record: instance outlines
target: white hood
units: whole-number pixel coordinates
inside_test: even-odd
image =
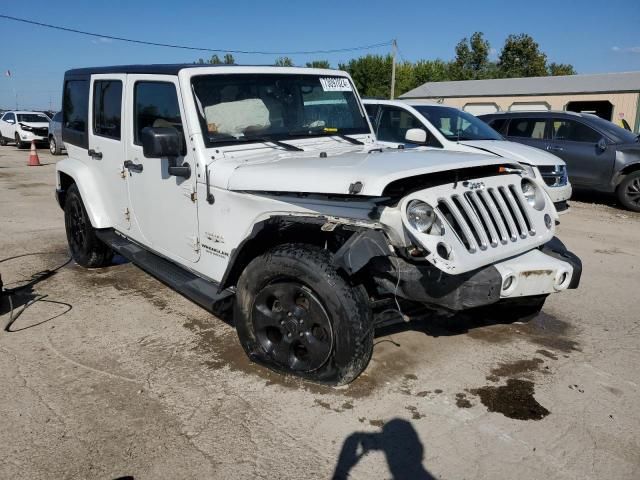
[[[276,158],[270,161],[252,162],[236,164],[234,170],[228,177],[227,189],[237,191],[256,191],[349,194],[350,185],[360,182],[363,186],[358,195],[371,196],[381,196],[386,186],[396,180],[413,176],[449,170],[509,163],[514,163],[499,157],[491,157],[485,154],[464,153],[452,151],[434,151],[385,150],[368,153],[363,151],[330,155],[322,159],[315,151],[312,157],[299,155]]]
[[[543,150],[511,141],[489,140],[474,140],[472,141],[461,141],[460,143],[464,145],[481,149],[502,156],[506,159],[526,164],[537,166],[565,165],[564,161],[556,156]]]

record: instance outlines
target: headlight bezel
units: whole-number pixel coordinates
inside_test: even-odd
[[[523,194],[524,198],[528,205],[538,211],[543,211],[546,205],[545,196],[541,188],[536,181],[535,181],[530,178],[526,177],[521,180],[520,188]]]
[[[436,224],[437,218],[434,207],[428,203],[418,199],[413,199],[406,204],[405,209],[405,213],[408,224],[413,230],[421,234],[429,234],[432,227]],[[417,223],[423,221],[422,225]],[[420,207],[424,211],[419,211]]]

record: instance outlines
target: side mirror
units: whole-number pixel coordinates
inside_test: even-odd
[[[15,122],[14,120],[10,119],[6,120],[6,122],[10,124],[14,124]]]
[[[601,138],[597,143],[596,145],[598,149],[602,152],[606,151],[608,147],[606,140],[603,138]]]
[[[145,158],[155,158],[168,157],[169,164],[168,171],[169,175],[180,177],[187,179],[191,176],[191,171],[190,166],[187,162],[182,165],[177,165],[177,157],[183,155],[183,146],[182,137],[178,131],[172,127],[145,127],[141,133],[141,138],[143,149],[143,154]]]
[[[145,127],[141,133],[141,138],[144,157],[148,158],[171,157],[177,157],[181,155],[182,149],[182,144],[179,132],[175,128],[169,127]]]
[[[405,138],[406,142],[414,144],[425,144],[427,139],[427,133],[425,130],[418,128],[413,128],[406,131]]]

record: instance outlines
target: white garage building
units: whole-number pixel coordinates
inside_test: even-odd
[[[640,133],[640,72],[618,73],[499,79],[443,82],[428,82],[402,95],[400,99],[427,99],[457,107],[476,115],[501,111],[564,110],[593,113]]]

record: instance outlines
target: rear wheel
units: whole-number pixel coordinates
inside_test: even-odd
[[[112,250],[98,239],[92,226],[81,197],[76,185],[74,184],[67,190],[64,208],[65,224],[66,233],[69,247],[72,258],[81,266],[89,268],[96,268],[106,266],[110,263],[113,256]]]
[[[640,212],[640,171],[636,171],[626,176],[617,188],[617,195],[620,202],[628,209],[633,211]]]
[[[59,155],[61,152],[61,150],[57,144],[57,143],[54,136],[52,134],[49,139],[49,149],[51,154],[54,155]]]
[[[0,135],[0,146],[6,146],[7,144],[7,139]]]
[[[238,282],[234,315],[239,339],[245,351],[251,359],[274,370],[299,376],[312,381],[333,385],[350,383],[365,369],[371,357],[373,346],[373,327],[366,293],[362,287],[353,286],[340,276],[332,265],[329,252],[314,246],[289,244],[280,246],[253,260],[246,268]]]

